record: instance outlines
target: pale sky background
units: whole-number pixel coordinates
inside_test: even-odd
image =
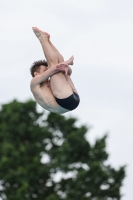
[[[65,116],[71,115],[77,117],[80,122],[92,127],[88,135],[89,140],[93,143],[97,137],[102,137],[107,131],[109,134],[107,141],[107,150],[110,155],[108,162],[117,169],[122,165],[127,164],[127,175],[121,191],[123,195],[122,200],[132,200],[133,176],[133,161],[132,157],[133,147],[133,77],[133,1],[131,0],[40,0],[10,0],[0,0],[0,60],[1,64],[0,71],[0,95],[1,93],[0,103],[7,103],[15,98],[21,101],[24,101],[33,97],[30,91],[29,85],[31,78],[29,71],[31,64],[36,60],[44,58],[41,46],[37,39],[33,33],[31,27],[35,26],[51,34],[51,40],[67,60],[73,54],[75,58],[72,77],[81,97],[81,102],[78,108]]]

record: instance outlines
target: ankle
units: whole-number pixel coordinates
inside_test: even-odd
[[[41,42],[45,40],[48,41],[48,36],[40,35],[41,36],[37,38],[41,41],[39,42]]]

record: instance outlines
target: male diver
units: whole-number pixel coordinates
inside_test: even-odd
[[[64,62],[64,58],[63,57],[50,41],[50,35],[47,33],[42,31],[35,27],[32,28],[32,29],[42,45],[43,51],[47,61],[44,60],[36,61],[33,63],[30,69],[33,78],[31,81],[30,87],[34,97],[37,103],[45,109],[51,112],[63,114],[63,113],[71,111],[75,109],[79,105],[80,99],[77,91],[70,77],[72,71],[69,65],[73,65],[73,56],[68,60]]]

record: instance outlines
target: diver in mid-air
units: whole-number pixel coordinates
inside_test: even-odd
[[[73,65],[73,56],[68,60],[64,62],[64,58],[63,57],[50,41],[50,35],[47,33],[42,31],[35,27],[32,28],[32,29],[39,40],[42,46],[44,54],[46,58],[46,62],[45,60],[35,61],[30,68],[31,74],[34,77],[31,81],[30,87],[35,99],[37,103],[45,109],[51,112],[57,113],[61,113],[60,114],[74,110],[79,105],[80,99],[77,91],[70,77],[72,71],[69,65]]]

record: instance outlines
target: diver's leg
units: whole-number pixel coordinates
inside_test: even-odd
[[[58,72],[60,73],[55,74],[51,77],[50,82],[51,89],[53,93],[54,96],[60,99],[66,98],[72,94],[73,92],[73,91],[70,85],[67,81],[65,76],[62,72]],[[53,66],[58,64],[58,59],[57,55],[53,49],[52,48],[49,42],[49,34],[41,31],[37,28],[34,27],[33,30],[36,35],[40,41],[41,44],[43,49],[44,54],[48,63],[48,67],[51,68]],[[73,59],[72,57],[67,63],[68,65],[72,63]]]
[[[34,27],[33,26],[33,30],[35,34],[38,38],[42,46],[43,51],[47,61],[48,65],[48,67],[50,67],[57,64],[58,63],[58,59],[57,55],[53,49],[52,48],[50,44],[49,43],[49,34],[45,32],[44,31],[42,35],[42,33],[38,28]]]
[[[73,92],[78,94],[78,93],[71,78],[69,75],[66,75],[66,79],[67,81],[70,85],[73,91]]]
[[[58,63],[60,63],[64,62],[64,58],[63,57],[53,44],[50,40],[49,38],[49,42],[51,46],[57,55],[58,59]],[[68,66],[68,75],[70,76],[72,73],[72,68],[71,70],[70,66]],[[73,61],[72,60],[71,65],[73,65]],[[70,59],[74,57],[72,55],[72,57]]]
[[[64,62],[64,58],[63,57],[60,53],[52,43],[49,38],[49,42],[52,48],[57,55],[58,59],[58,63]]]

